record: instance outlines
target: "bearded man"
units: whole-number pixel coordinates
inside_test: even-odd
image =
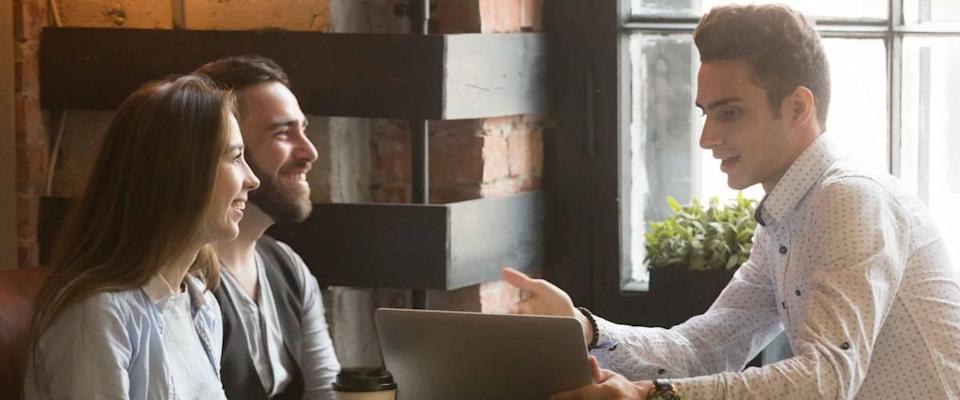
[[[234,240],[217,244],[216,248],[222,267],[222,283],[214,293],[221,305],[224,327],[221,376],[228,399],[333,399],[331,385],[340,368],[329,334],[318,284],[300,257],[287,245],[263,234],[274,223],[291,223],[303,221],[311,211],[310,188],[305,176],[319,154],[306,135],[307,120],[291,90],[287,74],[273,60],[257,56],[241,56],[221,59],[204,65],[196,71],[210,77],[220,85],[236,92],[238,119],[249,165],[261,183],[259,189],[251,192],[240,225],[240,235]]]

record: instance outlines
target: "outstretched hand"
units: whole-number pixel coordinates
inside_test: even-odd
[[[523,273],[510,268],[503,268],[501,276],[507,283],[529,293],[529,297],[517,303],[510,305],[507,309],[509,313],[515,314],[541,315],[575,317],[579,320],[584,331],[585,343],[590,343],[592,339],[592,330],[585,316],[578,312],[568,294],[558,287],[543,279],[533,279]]]
[[[508,312],[514,314],[545,315],[574,317],[579,314],[568,295],[558,287],[543,279],[534,279],[519,271],[509,268],[503,268],[501,276],[507,283],[529,293],[529,297],[508,307]]]

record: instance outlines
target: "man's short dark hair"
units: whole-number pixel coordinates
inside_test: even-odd
[[[702,63],[729,60],[743,60],[751,66],[753,81],[767,92],[768,101],[775,116],[780,118],[780,103],[799,86],[807,87],[814,95],[820,131],[825,131],[830,98],[830,85],[829,68],[820,38],[812,21],[793,9],[783,5],[732,5],[714,8],[702,17],[694,32],[694,40],[699,52]]]
[[[287,74],[276,62],[271,59],[257,55],[242,55],[223,58],[204,64],[194,72],[207,75],[221,87],[233,90],[241,90],[248,86],[268,82],[279,82],[289,88],[290,84]]]

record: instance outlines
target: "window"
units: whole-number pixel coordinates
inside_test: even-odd
[[[960,260],[960,207],[960,157],[949,157],[960,149],[960,80],[960,67],[960,1],[950,0],[878,0],[794,0],[785,2],[816,19],[831,68],[832,98],[827,130],[844,152],[872,168],[896,175],[931,208],[955,260]],[[682,203],[718,196],[725,200],[736,196],[710,154],[697,147],[702,121],[694,104],[698,56],[691,37],[698,17],[713,6],[737,2],[728,0],[634,0],[622,6],[619,33],[626,43],[620,50],[624,60],[619,83],[629,95],[621,97],[628,122],[619,130],[621,144],[629,149],[622,158],[621,193],[626,200],[621,229],[623,260],[619,266],[619,284],[622,292],[646,290],[647,274],[643,261],[643,233],[649,222],[664,218],[669,212],[665,197],[672,196]],[[746,190],[744,195],[758,199],[764,195],[759,185]]]

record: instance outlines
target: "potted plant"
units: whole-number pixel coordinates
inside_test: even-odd
[[[645,235],[645,261],[650,272],[650,291],[653,296],[665,299],[661,304],[668,308],[665,312],[671,319],[670,323],[677,323],[705,311],[728,282],[738,267],[748,259],[752,246],[752,237],[757,224],[754,218],[755,202],[739,194],[733,204],[722,204],[715,196],[705,208],[696,198],[688,206],[682,206],[670,196],[667,200],[673,214],[663,221],[651,223]]]

